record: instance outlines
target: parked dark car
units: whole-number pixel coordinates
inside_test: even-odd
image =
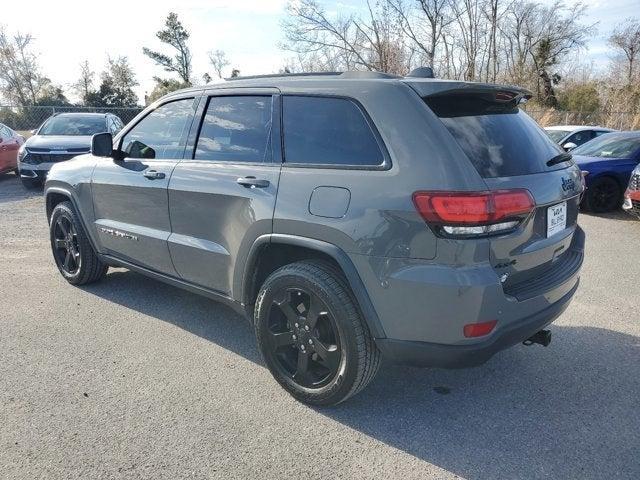
[[[56,114],[46,120],[34,134],[24,144],[18,153],[18,167],[22,183],[28,188],[34,188],[42,185],[48,172],[53,165],[90,151],[91,139],[94,134],[108,132],[115,135],[123,128],[124,124],[118,116],[108,113],[82,113],[75,112]]]
[[[593,140],[572,151],[573,159],[583,172],[587,188],[583,201],[583,206],[588,210],[599,213],[615,210],[621,206],[623,199],[623,195],[633,170],[640,162],[640,131],[635,131],[609,133]]]
[[[13,171],[17,171],[17,158],[19,149],[24,142],[24,137],[5,125],[0,123],[0,174]]]
[[[422,366],[458,368],[481,364],[501,350],[522,342],[547,345],[551,339],[547,326],[565,311],[578,287],[586,237],[577,222],[582,185],[579,167],[518,105],[532,94],[517,87],[432,79],[416,72],[406,78],[371,72],[330,73],[237,79],[221,84],[173,92],[147,108],[114,138],[108,133],[93,136],[92,153],[53,166],[44,189],[52,255],[61,275],[74,286],[101,280],[110,266],[124,267],[226,303],[251,320],[264,361],[277,381],[298,400],[317,405],[333,405],[360,391],[372,380],[382,360]]]

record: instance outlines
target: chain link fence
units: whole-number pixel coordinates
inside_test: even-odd
[[[129,108],[111,107],[83,107],[71,106],[67,107],[37,106],[22,107],[18,106],[0,106],[0,122],[28,137],[31,130],[36,129],[48,118],[53,114],[65,112],[84,112],[111,113],[116,115],[126,124],[136,116],[143,108],[134,107]],[[640,113],[630,112],[615,112],[601,111],[585,113],[586,112],[534,109],[530,110],[525,107],[526,111],[542,126],[559,125],[596,125],[621,130],[633,130],[640,129]]]
[[[564,111],[551,109],[545,110],[529,110],[525,108],[525,111],[543,127],[555,125],[583,125],[600,126],[620,130],[636,130],[640,129],[640,113],[634,112],[601,111],[591,112]]]
[[[69,112],[110,113],[118,116],[125,124],[132,120],[143,109],[134,107],[130,108],[110,107],[89,107],[67,106],[63,107],[53,106],[4,106],[0,105],[0,123],[4,124],[27,137],[30,135],[30,131],[38,128],[46,119],[55,114]]]

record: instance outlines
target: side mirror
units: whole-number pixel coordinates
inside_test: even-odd
[[[91,151],[92,155],[100,157],[113,157],[113,139],[111,133],[99,133],[92,136]]]
[[[568,142],[563,145],[563,149],[564,147],[565,151],[569,151],[576,148],[577,146],[576,144],[572,142]]]

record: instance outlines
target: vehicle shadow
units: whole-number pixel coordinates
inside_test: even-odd
[[[28,189],[24,187],[17,176],[13,173],[8,173],[4,174],[0,174],[0,203],[5,203],[18,201],[34,197],[43,196],[43,188],[33,189]]]
[[[330,409],[311,409],[393,447],[466,478],[475,479],[550,478],[640,478],[640,407],[639,338],[605,329],[589,327],[553,326],[554,340],[549,348],[518,346],[501,353],[482,367],[464,370],[417,369],[384,364],[376,380],[365,390],[345,403]],[[103,282],[84,288],[88,292],[184,329],[262,365],[250,325],[229,308],[207,299],[140,276],[132,272],[118,270],[111,272]]]
[[[620,209],[609,212],[603,213],[596,213],[585,211],[580,210],[580,215],[585,215],[593,217],[613,220],[632,221],[637,221],[637,218],[621,209]]]

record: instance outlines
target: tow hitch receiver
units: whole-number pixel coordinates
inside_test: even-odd
[[[524,341],[523,342],[524,345],[529,346],[535,344],[539,344],[545,346],[545,347],[549,345],[551,341],[551,331],[547,330],[541,330],[536,333]]]

